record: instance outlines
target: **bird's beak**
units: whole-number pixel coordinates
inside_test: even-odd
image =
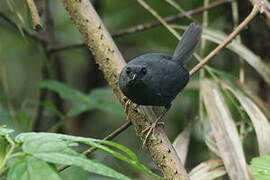
[[[135,75],[134,73],[128,82],[128,85],[133,85],[135,82],[135,80],[137,77],[136,73]]]
[[[135,80],[136,76],[136,74],[134,74],[131,80]]]

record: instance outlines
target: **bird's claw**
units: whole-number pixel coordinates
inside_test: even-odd
[[[153,132],[154,135],[154,132],[156,128],[156,127],[161,125],[164,126],[164,122],[159,122],[160,119],[158,119],[149,126],[142,131],[143,133],[147,132],[147,133],[144,140],[143,144],[143,148],[145,146],[146,142],[148,139],[151,133]]]

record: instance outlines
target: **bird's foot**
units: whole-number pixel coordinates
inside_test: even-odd
[[[124,96],[123,100],[126,101],[124,107],[124,111],[127,115],[128,118],[129,116],[129,112],[128,111],[129,107],[131,104],[132,103],[131,100],[130,100],[125,97]]]
[[[143,133],[147,132],[147,133],[144,140],[143,144],[143,148],[144,147],[151,133],[153,133],[153,135],[154,135],[156,127],[161,125],[164,126],[164,122],[158,122],[160,121],[162,117],[159,117],[158,119],[149,126],[142,131]]]

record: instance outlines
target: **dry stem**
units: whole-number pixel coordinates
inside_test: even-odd
[[[251,12],[241,24],[229,35],[227,39],[226,39],[214,50],[199,63],[190,71],[190,76],[194,75],[197,71],[201,68],[213,57],[221,50],[229,44],[240,32],[257,14],[259,11],[258,6],[254,6]]]
[[[41,20],[38,13],[37,8],[33,0],[27,0],[27,3],[31,13],[33,24],[33,26],[34,30],[38,31],[42,29],[42,25]]]

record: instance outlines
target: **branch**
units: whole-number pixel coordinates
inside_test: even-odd
[[[29,37],[35,40],[36,41],[43,43],[44,43],[47,41],[38,34],[25,28],[22,28],[23,33]],[[14,28],[18,30],[19,30],[17,24],[2,12],[0,10],[0,17],[6,21],[8,23]]]
[[[103,72],[107,81],[113,89],[115,94],[124,107],[126,102],[124,97],[119,88],[118,84],[119,74],[126,63],[105,27],[89,1],[85,0],[76,1],[74,0],[61,0],[69,13],[71,18],[81,33],[86,43],[94,56],[99,67]],[[147,143],[146,146],[154,162],[160,169],[165,179],[188,179],[187,174],[181,163],[181,162],[174,149],[164,132],[162,128],[158,127],[155,132],[155,135],[151,134]],[[128,113],[128,117],[132,122],[139,136],[140,136],[143,141],[145,137],[143,130],[149,126],[154,120],[156,118],[152,110],[148,107],[140,106],[138,107],[131,103],[127,108]]]
[[[156,18],[157,18],[160,23],[168,29],[168,31],[170,31],[179,41],[181,38],[181,37],[167,22],[154,10],[143,0],[136,0],[147,10]]]
[[[229,44],[240,32],[254,17],[258,14],[259,10],[258,6],[254,6],[251,12],[241,24],[229,35],[227,39],[226,39],[214,50],[199,63],[190,71],[190,76],[194,75],[197,71],[201,68],[213,57],[221,50]]]
[[[61,81],[63,81],[63,76],[60,58],[58,54],[54,55],[50,53],[49,49],[50,47],[54,47],[55,44],[57,44],[55,36],[54,27],[54,22],[50,6],[52,1],[48,0],[46,0],[44,9],[45,11],[45,23],[46,31],[44,32],[47,40],[45,43],[42,43],[43,50],[46,57],[45,62],[42,63],[41,70],[41,80],[45,80],[49,78],[53,75],[54,75],[56,80]],[[42,126],[42,120],[44,112],[44,107],[42,104],[46,99],[49,92],[48,89],[40,89],[39,93],[39,97],[37,105],[34,119],[33,130],[36,131],[40,131]],[[52,95],[53,103],[57,106],[59,111],[62,113],[63,111],[63,102],[61,98],[56,94],[58,93],[53,92]],[[59,118],[60,117],[56,116],[55,120],[59,121]],[[54,70],[50,70],[51,67]]]
[[[34,30],[38,31],[42,29],[42,24],[38,13],[37,8],[33,0],[26,0],[31,13],[33,26]]]
[[[112,36],[115,38],[130,34],[137,32],[143,31],[161,25],[161,22],[157,20],[158,21],[153,21],[149,23],[142,24],[125,29],[119,31],[113,34]],[[204,7],[200,7],[196,9],[192,10],[186,11],[186,15],[192,16],[193,15],[201,13],[208,10],[213,9],[224,4],[231,2],[231,0],[220,0],[220,1],[212,3],[209,5]],[[183,18],[185,17],[185,14],[181,13],[180,13],[175,16],[170,16],[163,18],[164,21],[168,23],[170,23]]]
[[[187,14],[186,10],[185,10],[173,0],[165,0],[166,2],[176,9],[183,14],[185,14],[183,15],[192,21],[195,21],[191,16],[190,14]]]
[[[268,20],[269,22],[270,20],[270,3],[266,0],[249,0],[253,5],[254,6],[258,6],[258,10],[259,9],[261,13],[264,13]]]
[[[164,21],[168,23],[176,21],[183,18],[187,15],[191,16],[197,14],[201,13],[208,10],[213,9],[224,4],[231,2],[231,0],[220,0],[220,1],[212,3],[209,5],[204,7],[200,7],[192,10],[186,11],[186,13],[180,13],[174,16],[170,16],[163,18]],[[150,29],[161,25],[161,22],[159,21],[153,21],[151,22],[138,25],[128,28],[124,29],[112,34],[113,39],[114,38],[117,38],[131,34],[142,31]],[[81,43],[79,44],[66,45],[55,47],[50,49],[51,53],[55,53],[61,51],[67,50],[75,48],[80,48],[85,47],[85,43]]]
[[[126,129],[132,125],[130,119],[129,121],[125,123],[120,127],[104,138],[103,140],[109,140],[107,141],[111,140],[122,132],[126,130]],[[93,152],[97,149],[96,147],[92,147],[83,152],[84,155],[87,155]],[[69,167],[71,166],[66,165],[62,165],[64,166],[60,166],[58,169],[59,172],[60,170],[60,172],[64,170]]]

